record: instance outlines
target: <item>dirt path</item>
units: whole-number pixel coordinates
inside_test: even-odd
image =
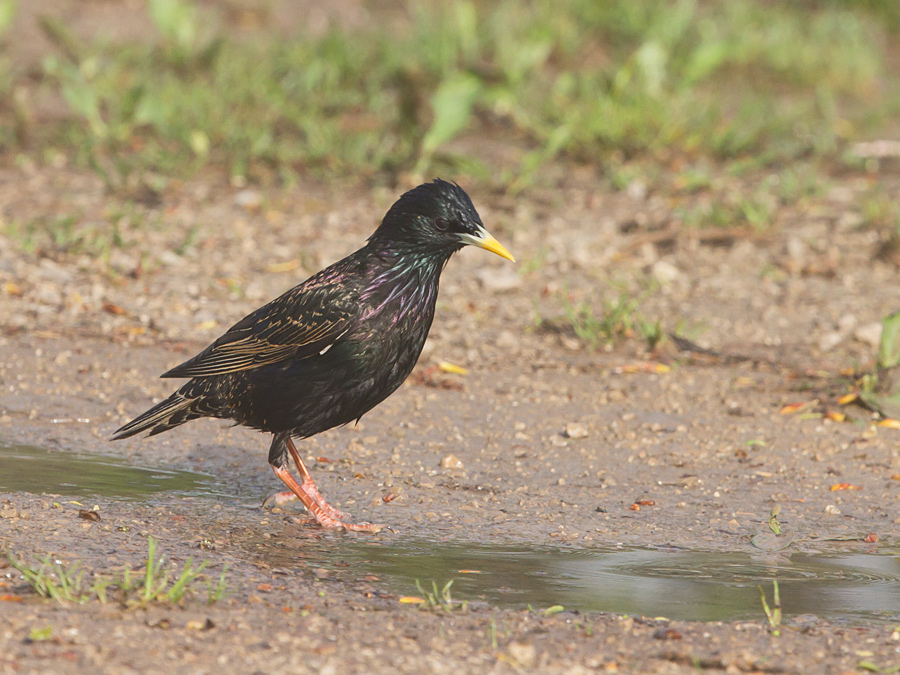
[[[853,201],[864,184],[837,188],[803,212],[785,212],[765,236],[738,236],[709,242],[690,230],[665,233],[666,199],[573,185],[561,192],[569,207],[561,211],[540,196],[514,201],[472,191],[485,222],[523,262],[515,269],[472,250],[455,257],[445,273],[436,325],[418,370],[400,391],[353,428],[334,430],[304,444],[323,492],[355,517],[392,525],[376,542],[402,547],[404,540],[599,549],[616,544],[752,554],[775,505],[798,553],[835,539],[860,552],[889,553],[897,545],[900,459],[896,431],[871,425],[869,412],[835,402],[846,389],[839,370],[872,360],[871,326],[896,306],[895,266],[874,257],[879,241],[859,224]],[[367,538],[327,534],[257,506],[277,485],[265,462],[266,438],[207,420],[159,437],[112,444],[106,440],[116,426],[170,390],[156,375],[198,350],[245,313],[358,245],[395,195],[307,185],[277,194],[242,193],[199,179],[167,193],[161,206],[138,207],[118,225],[125,244],[104,256],[54,250],[38,235],[38,252],[23,252],[23,240],[0,236],[0,441],[127,458],[138,465],[189,469],[215,475],[234,500],[155,497],[148,502],[95,498],[102,521],[87,521],[63,497],[1,494],[0,547],[20,557],[52,556],[97,572],[142,564],[152,534],[178,566],[190,556],[228,567],[229,596],[209,606],[201,595],[176,607],[63,606],[28,595],[0,603],[3,672],[541,672],[845,672],[866,660],[884,667],[900,663],[897,629],[790,618],[777,638],[768,633],[761,608],[755,620],[705,623],[584,613],[503,610],[484,603],[451,614],[402,604],[382,580],[322,569],[314,556]],[[0,214],[6,218],[77,209],[102,230],[111,204],[96,179],[81,173],[24,168],[0,170]],[[635,333],[607,349],[591,349],[563,327],[564,295],[600,307],[621,295],[640,300],[640,314],[725,355],[716,357],[678,351],[670,340],[651,355]],[[806,412],[844,411],[849,421],[780,414],[784,404],[810,402]],[[5,568],[3,593],[22,594],[12,569]],[[469,368],[468,376],[439,372],[441,360]],[[28,639],[49,626],[49,639]],[[842,482],[860,489],[831,491]]]

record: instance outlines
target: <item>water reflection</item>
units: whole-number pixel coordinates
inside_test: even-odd
[[[795,552],[789,556],[759,557],[747,552],[727,553],[656,549],[622,549],[579,551],[454,545],[404,540],[383,545],[373,542],[329,542],[319,543],[315,552],[306,549],[307,563],[340,571],[349,568],[355,576],[374,574],[396,594],[415,594],[415,580],[441,583],[454,579],[453,593],[458,599],[481,600],[500,607],[545,607],[558,604],[573,609],[707,621],[763,618],[758,585],[762,585],[771,596],[771,579],[779,579],[784,616],[811,614],[827,619],[860,622],[900,621],[900,556],[841,550],[812,554]],[[296,557],[280,559],[274,551],[273,564],[296,565]]]
[[[96,496],[137,499],[164,492],[187,495],[210,496],[219,494],[214,478],[206,474],[175,470],[152,469],[133,466],[115,458],[83,455],[65,452],[54,452],[30,446],[0,446],[0,492],[27,492],[39,494],[45,492],[75,497]]]

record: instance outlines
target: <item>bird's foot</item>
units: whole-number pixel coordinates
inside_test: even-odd
[[[268,495],[265,499],[262,505],[262,509],[281,508],[288,508],[308,510],[296,494],[290,491],[283,491]],[[303,491],[324,511],[330,516],[337,520],[345,519],[352,517],[347,513],[329,505],[313,485],[313,492],[303,486]]]
[[[286,495],[291,494],[302,503],[318,525],[327,529],[343,529],[349,531],[377,533],[385,527],[377,524],[363,523],[359,524],[344,522],[350,516],[328,504],[319,492],[311,479],[305,480],[300,484],[282,467],[273,465],[273,469],[276,475],[291,489],[291,493],[281,493],[274,495],[270,498],[275,504],[285,504],[292,500]]]
[[[313,481],[310,479],[304,481],[301,485],[301,489],[314,500],[319,507],[324,511],[327,516],[337,521],[349,519],[351,515],[334,507],[327,503],[323,495],[321,494]]]
[[[380,524],[366,523],[349,523],[328,517],[324,517],[314,514],[316,522],[322,527],[328,529],[343,529],[354,532],[359,532],[378,533],[386,526]]]
[[[327,529],[343,529],[347,531],[377,533],[387,528],[382,524],[362,523],[348,523],[328,518],[320,519],[313,516],[304,518],[298,517],[292,517],[291,522],[298,525],[315,525]]]
[[[302,490],[311,498],[322,511],[327,522],[322,522],[317,518],[307,518],[298,522],[317,522],[323,527],[343,527],[349,530],[355,530],[354,524],[342,522],[352,517],[349,513],[337,509],[327,502],[313,484],[311,491],[309,485],[301,485]],[[289,490],[282,492],[277,492],[268,496],[263,503],[263,509],[269,509],[274,507],[283,508],[290,504],[298,503],[309,512],[302,504],[299,497]],[[381,525],[371,526],[367,522],[362,531],[369,532],[377,532],[381,529]],[[372,530],[371,527],[378,527],[378,530]]]
[[[351,518],[350,514],[342,511],[328,504],[323,497],[314,484],[311,481],[300,486],[304,493],[310,497],[322,510],[324,513],[333,519],[339,521]],[[265,509],[277,507],[280,508],[300,502],[299,497],[294,493],[290,491],[285,491],[272,494],[266,497],[262,506]],[[306,508],[304,504],[302,508]]]

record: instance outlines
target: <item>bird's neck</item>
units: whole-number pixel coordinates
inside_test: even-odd
[[[373,303],[373,309],[376,313],[391,308],[396,315],[395,319],[400,320],[411,310],[423,311],[427,314],[432,312],[437,296],[440,273],[452,254],[439,254],[413,255],[402,253],[389,253],[381,251],[378,256],[380,271],[373,279],[366,294]]]

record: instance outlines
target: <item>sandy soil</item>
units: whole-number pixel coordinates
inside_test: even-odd
[[[900,432],[875,425],[871,412],[837,403],[851,379],[840,374],[872,366],[880,318],[897,309],[897,261],[883,252],[884,233],[866,225],[858,204],[876,180],[896,195],[897,172],[885,164],[883,174],[833,176],[823,194],[773,209],[772,223],[759,231],[692,229],[677,216],[710,196],[682,193],[665,175],[616,191],[592,168],[566,167],[560,188],[512,197],[470,189],[485,224],[520,260],[515,266],[481,251],[465,250],[453,259],[443,275],[438,316],[417,371],[399,391],[354,427],[333,430],[301,445],[324,494],[355,517],[392,526],[373,540],[400,547],[407,540],[599,550],[616,545],[749,553],[776,505],[794,543],[782,556],[835,540],[868,553],[895,553],[900,529]],[[188,469],[215,475],[231,499],[94,499],[102,520],[86,521],[64,495],[0,494],[0,550],[22,558],[49,556],[99,574],[142,565],[152,534],[174,564],[202,558],[216,574],[227,564],[228,596],[211,605],[200,594],[176,606],[64,605],[40,599],[0,559],[0,672],[7,673],[357,673],[432,672],[827,673],[855,672],[862,661],[884,668],[900,665],[898,627],[788,618],[779,637],[770,634],[761,609],[757,620],[707,623],[565,611],[550,615],[477,603],[451,613],[407,605],[378,578],[321,569],[316,559],[369,536],[327,533],[258,504],[279,486],[266,463],[268,437],[205,419],[158,437],[109,443],[111,431],[170,392],[173,384],[156,376],[198,351],[246,313],[361,245],[394,199],[412,183],[380,188],[302,183],[288,190],[231,187],[214,172],[137,199],[109,194],[98,177],[54,160],[45,166],[22,158],[0,162],[0,443],[113,456],[146,466]],[[669,339],[651,353],[635,331],[609,346],[593,349],[566,327],[563,298],[591,303],[597,316],[620,295],[639,301],[641,315],[696,343],[685,351]],[[134,2],[54,3],[46,11],[66,13],[76,34],[91,35],[97,25],[115,25],[126,38],[146,31],[133,17]],[[85,241],[57,241],[45,230],[11,226],[71,215],[100,242],[117,226],[123,244],[107,252]],[[44,51],[29,3],[23,4],[9,47],[12,60],[27,70]],[[316,21],[366,22],[357,4],[346,1]],[[309,18],[290,3],[271,3],[279,24]],[[749,175],[727,183],[734,192],[755,190],[767,176]],[[463,366],[467,376],[440,372],[440,361]],[[810,404],[793,416],[780,411],[794,402]]]
[[[548,194],[515,200],[472,191],[484,221],[523,261],[516,268],[473,249],[456,256],[444,274],[438,320],[416,373],[401,390],[356,426],[335,430],[303,444],[324,493],[357,518],[391,524],[381,541],[401,544],[404,538],[591,548],[617,544],[748,552],[776,503],[798,549],[829,539],[854,540],[871,553],[896,544],[900,458],[895,431],[871,425],[867,411],[849,407],[850,423],[782,415],[784,404],[820,400],[811,410],[837,410],[841,369],[871,360],[870,326],[893,308],[895,267],[874,257],[878,239],[858,225],[853,196],[865,185],[843,184],[804,212],[782,213],[765,236],[739,236],[711,245],[691,232],[676,231],[661,245],[646,242],[649,233],[673,227],[662,196],[611,192],[575,182],[561,192],[564,210]],[[73,504],[51,509],[55,497],[3,494],[0,546],[20,557],[49,555],[99,571],[143,563],[147,533],[159,538],[176,564],[192,555],[229,568],[229,597],[209,607],[200,597],[178,606],[135,610],[97,603],[67,608],[33,597],[3,604],[2,665],[7,672],[204,672],[594,672],[677,673],[695,670],[843,673],[864,660],[889,666],[899,659],[897,633],[889,627],[792,623],[775,639],[760,620],[710,624],[563,612],[552,616],[480,606],[449,615],[403,605],[375,581],[345,577],[324,579],[303,562],[304,542],[337,547],[344,537],[297,524],[293,514],[263,512],[256,504],[278,486],[265,463],[266,437],[212,421],[199,421],[157,438],[109,443],[112,430],[170,390],[156,375],[195,352],[245,313],[361,243],[395,193],[303,185],[290,192],[247,193],[201,178],[165,193],[160,206],[142,207],[121,228],[127,245],[108,260],[44,248],[28,255],[12,237],[0,237],[0,435],[5,441],[126,457],[141,465],[193,469],[216,475],[237,500],[94,500],[104,520],[87,523]],[[671,329],[693,325],[696,341],[726,356],[679,353],[671,341],[651,355],[636,337],[596,351],[533,316],[562,317],[561,293],[595,302],[616,298],[621,290],[642,298],[641,311]],[[67,168],[0,170],[0,214],[5,218],[78,210],[101,225],[110,200],[96,179]],[[54,639],[29,643],[30,630],[51,625]],[[467,367],[466,376],[438,372],[440,360]],[[8,568],[5,585],[23,593]],[[463,468],[441,468],[452,454]],[[862,489],[831,492],[837,482]]]

